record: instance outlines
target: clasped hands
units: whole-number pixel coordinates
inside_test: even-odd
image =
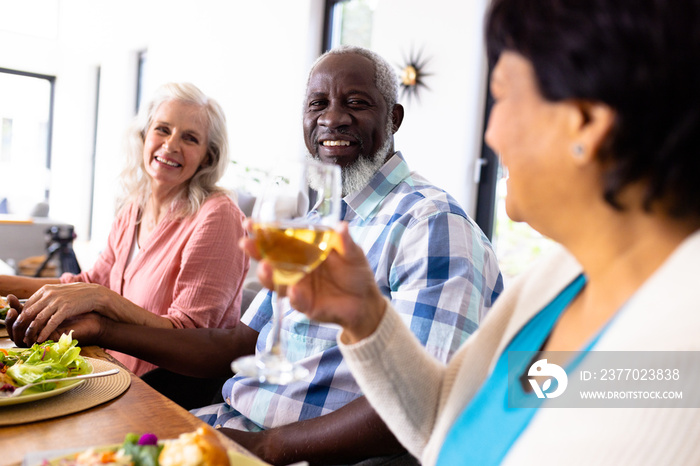
[[[50,339],[55,341],[63,334],[74,328],[81,337],[81,344],[86,345],[90,340],[98,335],[100,330],[99,320],[101,316],[93,312],[100,293],[100,285],[84,283],[72,283],[59,285],[45,285],[35,293],[22,305],[14,295],[8,295],[8,302],[11,308],[8,312],[5,322],[9,336],[17,346],[27,346]]]

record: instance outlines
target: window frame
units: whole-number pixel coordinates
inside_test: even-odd
[[[334,8],[339,4],[349,0],[326,0],[325,5],[324,18],[323,33],[321,49],[321,54],[324,53],[332,48],[333,36],[333,14]]]
[[[0,67],[0,73],[10,74],[15,75],[39,79],[43,79],[48,81],[50,85],[49,108],[49,112],[47,124],[47,131],[46,164],[47,170],[51,171],[52,151],[53,123],[54,117],[55,87],[56,77],[54,76]],[[45,191],[45,198],[48,202],[50,192],[48,186]]]
[[[494,100],[487,83],[485,95],[486,101],[484,110],[483,123],[483,129],[481,137],[481,147],[479,159],[480,171],[478,178],[475,221],[490,241],[494,241],[494,235],[496,216],[496,196],[497,186],[500,169],[500,162],[497,155],[485,142],[485,134]],[[490,72],[486,82],[490,83]]]

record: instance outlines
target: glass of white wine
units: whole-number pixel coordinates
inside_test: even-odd
[[[236,374],[255,378],[262,383],[287,384],[305,377],[309,372],[304,366],[288,360],[285,355],[284,344],[281,334],[282,313],[289,308],[286,288],[293,285],[324,261],[333,248],[334,227],[340,219],[341,201],[341,172],[338,166],[307,159],[280,162],[269,172],[261,194],[256,200],[251,217],[253,221],[253,237],[264,259],[272,266],[275,297],[272,328],[264,352],[234,360],[231,367]]]

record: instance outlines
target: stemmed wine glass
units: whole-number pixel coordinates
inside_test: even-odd
[[[287,287],[293,285],[325,260],[333,247],[334,227],[340,219],[341,191],[341,172],[338,166],[307,159],[280,162],[269,172],[262,192],[255,202],[251,217],[253,221],[253,237],[263,257],[273,267],[273,280],[276,299],[273,308],[273,324],[266,351],[258,354],[236,359],[231,366],[236,374],[255,378],[262,382],[285,385],[308,375],[307,368],[288,360],[284,353],[281,331],[282,312],[288,308]]]

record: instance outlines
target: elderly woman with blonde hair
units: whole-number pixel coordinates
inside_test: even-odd
[[[25,341],[46,340],[60,326],[65,329],[75,315],[96,312],[114,320],[153,327],[176,328],[209,327],[227,328],[235,326],[240,316],[241,290],[250,262],[236,244],[244,235],[243,213],[222,188],[216,185],[223,175],[229,160],[225,117],[221,107],[192,84],[169,83],[159,88],[152,100],[143,107],[128,132],[126,145],[127,161],[122,177],[123,191],[107,245],[91,270],[76,275],[64,274],[58,278],[0,277],[0,293],[29,298],[11,331],[15,335],[26,335]],[[156,366],[126,355],[115,354],[118,359],[139,376]]]

